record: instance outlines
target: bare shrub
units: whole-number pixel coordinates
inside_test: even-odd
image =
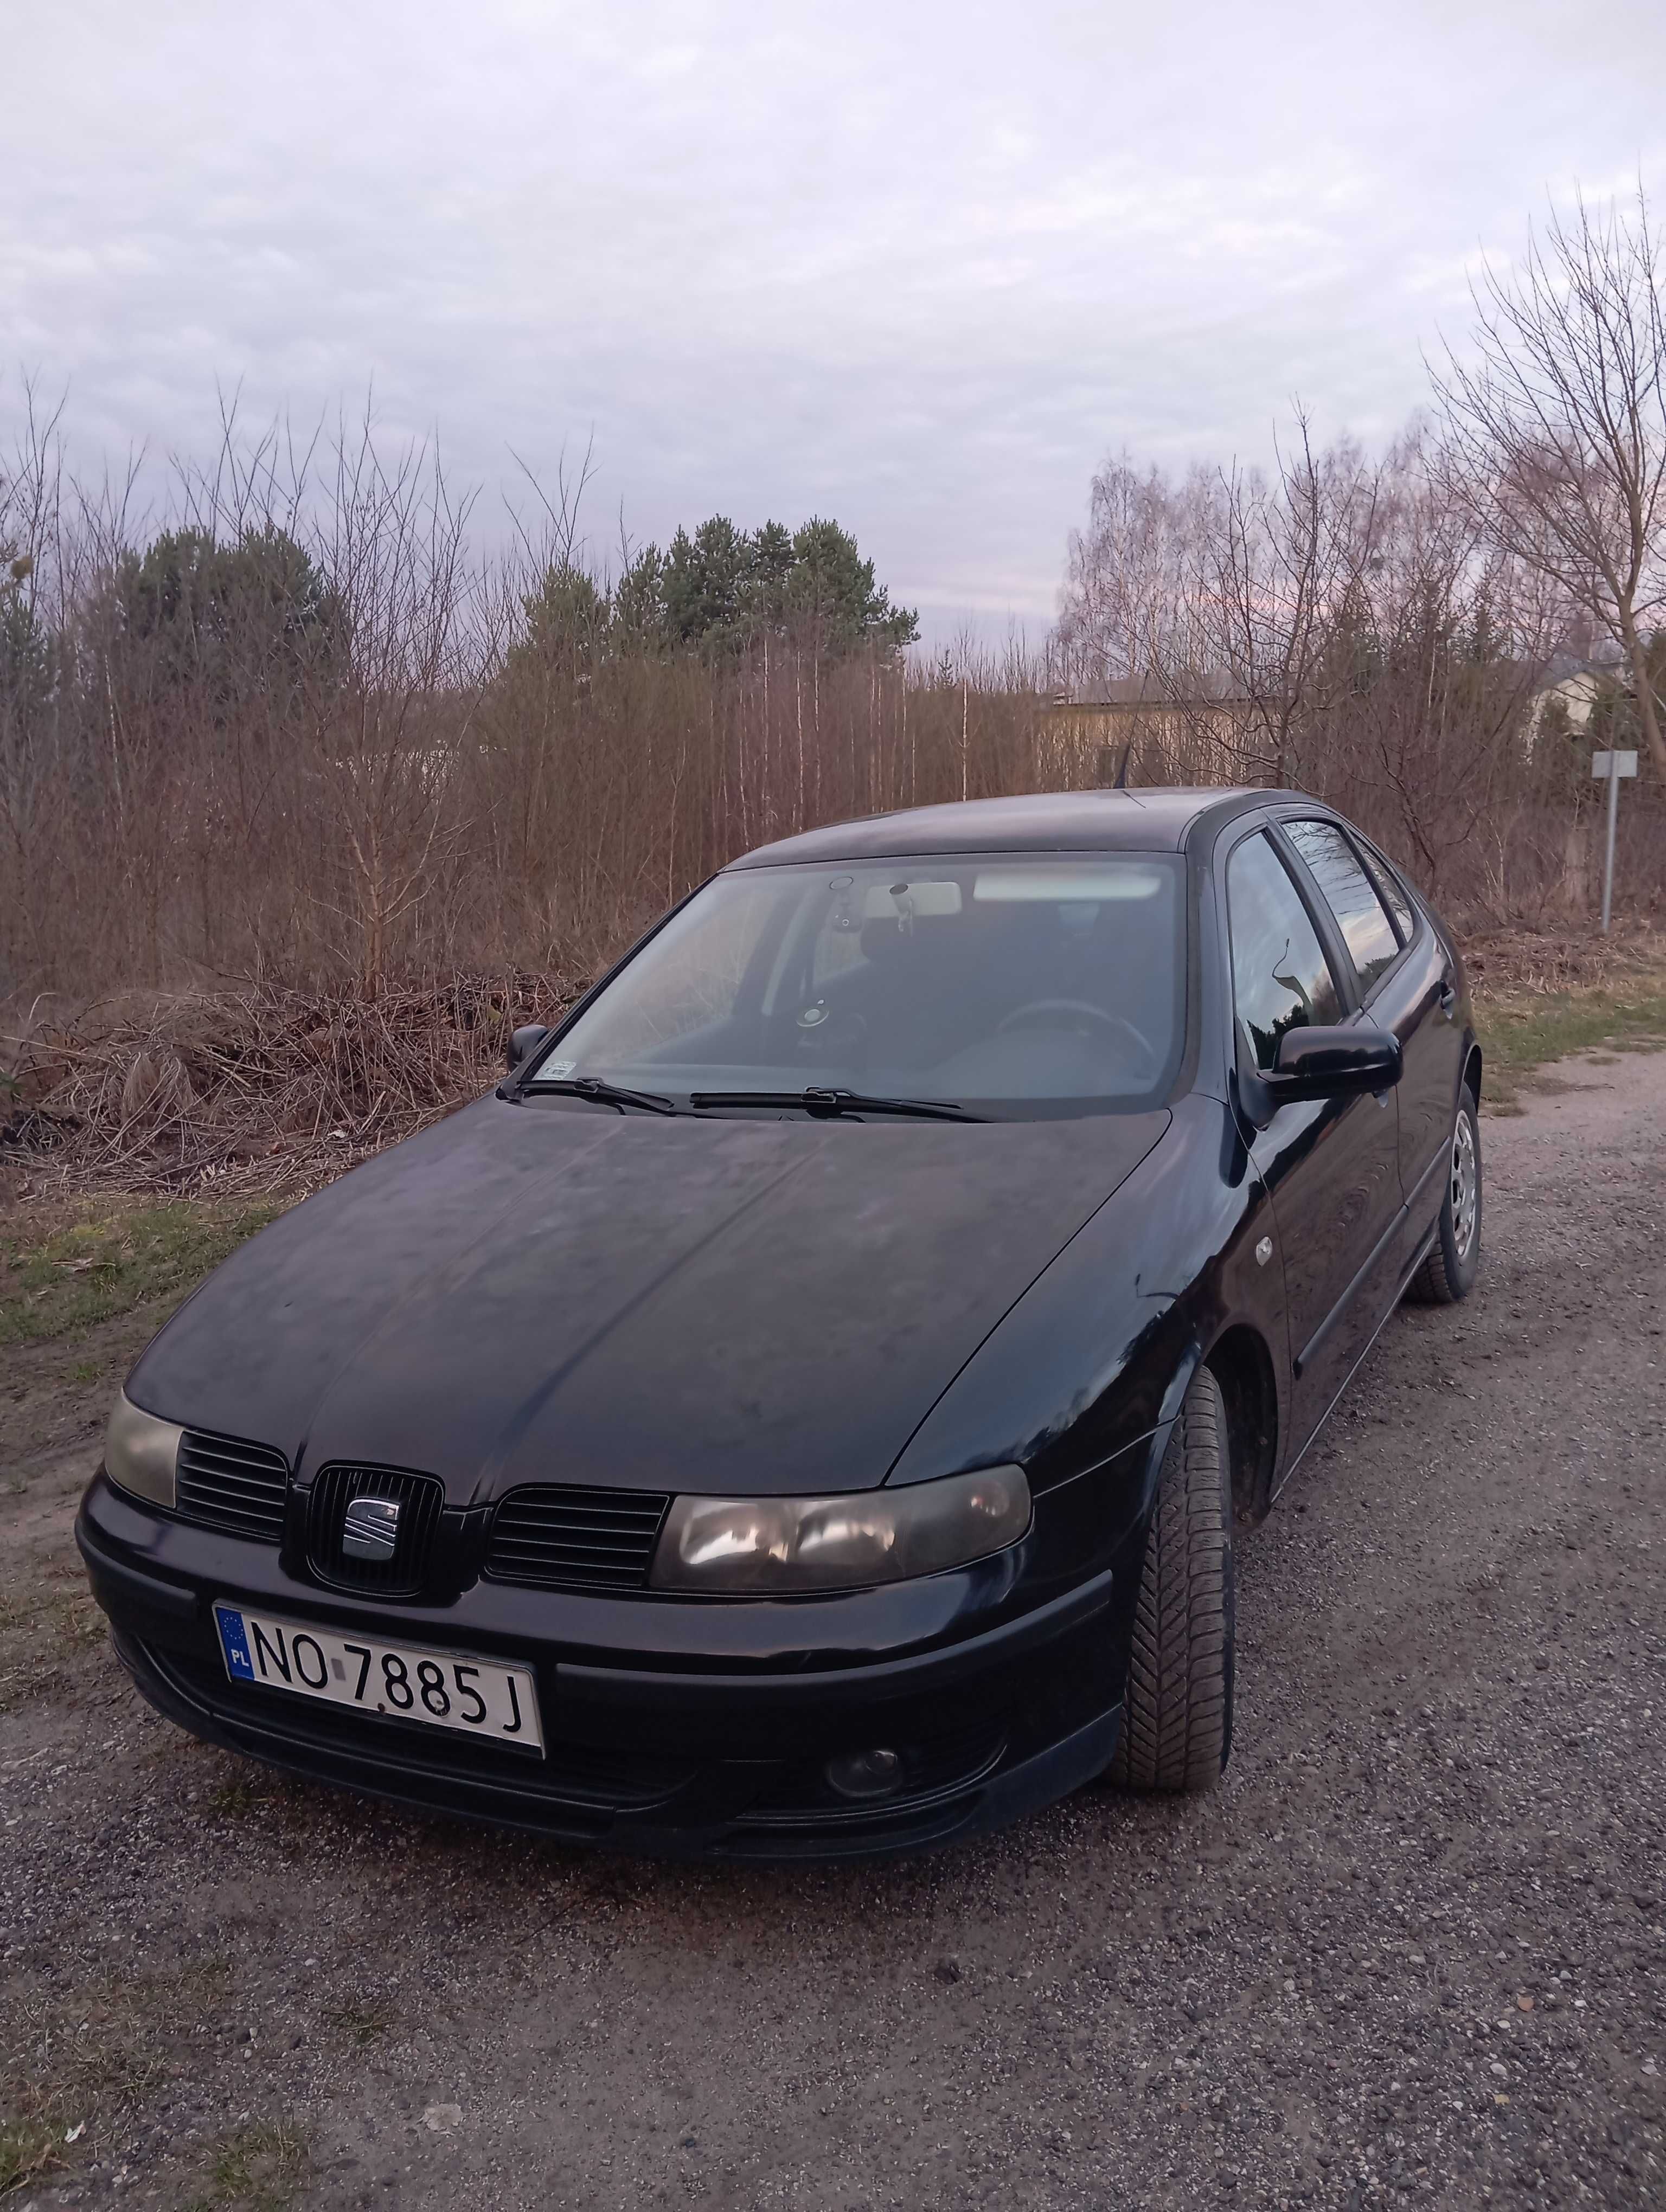
[[[46,1158],[68,1181],[113,1177],[130,1188],[199,1186],[211,1181],[255,1189],[316,1179],[440,1118],[502,1073],[503,1048],[512,1028],[537,1011],[548,1019],[575,995],[579,983],[555,974],[454,976],[442,983],[386,985],[371,998],[355,981],[310,991],[266,983],[230,992],[130,995],[123,1000],[78,1008],[64,1019],[37,1018],[4,1040],[11,1107],[0,1136],[17,1154]]]

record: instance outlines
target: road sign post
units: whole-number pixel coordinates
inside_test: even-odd
[[[1592,758],[1592,778],[1608,783],[1605,864],[1602,906],[1602,932],[1607,934],[1610,926],[1619,784],[1621,779],[1636,777],[1638,770],[1638,755],[1636,750],[1595,750]]]

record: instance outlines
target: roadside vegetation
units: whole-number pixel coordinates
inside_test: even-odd
[[[307,2133],[289,2121],[257,2121],[237,2128],[219,2139],[208,2156],[205,2180],[189,2201],[187,2212],[288,2212],[308,2172]]]
[[[85,1207],[75,1219],[35,1242],[15,1231],[0,1240],[0,1347],[82,1335],[100,1323],[149,1304],[177,1301],[246,1237],[271,1220],[282,1207],[273,1202],[228,1206],[210,1199],[137,1206],[119,1198]]]
[[[28,2183],[71,2178],[91,2160],[100,2161],[106,2189],[114,2177],[112,2148],[125,2134],[183,2096],[190,2105],[200,2095],[204,2063],[235,2063],[248,2033],[229,1961],[210,1955],[154,1974],[86,1966],[55,1996],[17,1988],[0,2010],[0,2197]],[[229,2130],[198,2136],[187,2123],[169,2159],[170,2202],[187,2212],[288,2212],[310,2171],[308,2134],[286,2118],[246,2117]]]
[[[104,1642],[105,1618],[91,1595],[78,1559],[66,1544],[31,1576],[0,1584],[0,1715],[27,1699],[47,1694],[60,1687],[80,1656]]]
[[[1584,939],[1601,895],[1602,798],[1592,750],[1636,746],[1643,766],[1619,808],[1619,911],[1637,925],[1666,900],[1666,753],[1654,700],[1666,684],[1666,330],[1659,245],[1642,201],[1574,212],[1477,295],[1474,360],[1436,379],[1434,412],[1376,454],[1345,436],[1320,447],[1298,415],[1267,474],[1224,460],[1178,477],[1123,453],[1094,476],[1085,528],[1071,535],[1058,623],[1043,644],[926,652],[851,532],[825,518],[745,528],[721,515],[609,559],[581,533],[584,477],[548,490],[540,534],[483,554],[469,538],[470,499],[425,448],[386,450],[370,425],[328,443],[228,421],[212,465],[179,463],[171,497],[142,530],[123,488],[84,490],[58,421],[32,416],[0,471],[0,1155],[15,1188],[292,1195],[481,1090],[515,1023],[550,1016],[648,921],[739,851],[827,820],[928,802],[1126,781],[1297,786],[1335,804],[1402,863],[1461,930]],[[144,1251],[53,1250],[9,1297],[10,1341],[87,1320],[205,1265],[160,1231]],[[1492,998],[1500,1082],[1572,1041],[1650,1031],[1642,987],[1589,977]]]
[[[541,532],[484,552],[470,538],[471,497],[423,447],[387,448],[369,423],[326,441],[229,421],[210,465],[184,461],[146,536],[122,487],[93,490],[57,420],[32,418],[0,471],[0,996],[11,1004],[15,1142],[61,1139],[81,1109],[59,1097],[84,1047],[88,978],[100,994],[350,993],[364,1004],[467,976],[585,973],[736,852],[827,820],[923,803],[1111,781],[1297,786],[1338,805],[1461,921],[1583,921],[1598,898],[1602,798],[1590,776],[1593,746],[1638,744],[1645,766],[1620,809],[1620,893],[1638,908],[1666,892],[1666,752],[1652,702],[1666,678],[1666,325],[1652,220],[1643,206],[1579,211],[1476,301],[1481,371],[1436,380],[1434,413],[1376,453],[1345,436],[1320,447],[1298,414],[1265,474],[1223,458],[1179,477],[1123,453],[1094,476],[1085,526],[1070,536],[1058,624],[1043,642],[927,652],[850,532],[824,518],[746,529],[721,516],[611,558],[581,531],[584,477],[544,492]],[[1579,377],[1593,359],[1624,393],[1630,441],[1612,441]],[[136,1110],[173,1073],[150,1069],[100,1111]],[[1512,372],[1541,363],[1541,434]]]
[[[1496,1111],[1517,1109],[1521,1091],[1541,1079],[1547,1064],[1573,1054],[1666,1050],[1666,970],[1651,984],[1572,989],[1541,995],[1509,990],[1486,1000],[1479,1024],[1486,1067],[1487,1103]]]
[[[1476,296],[1475,356],[1436,377],[1433,412],[1377,454],[1345,437],[1319,447],[1299,415],[1268,474],[1221,461],[1177,477],[1123,453],[1094,476],[1085,528],[1071,535],[1058,623],[1043,645],[927,653],[852,534],[829,519],[745,527],[721,515],[608,560],[581,532],[584,472],[544,495],[541,533],[483,554],[469,538],[470,501],[426,449],[385,450],[372,427],[303,442],[229,420],[212,464],[179,463],[172,496],[141,529],[122,490],[82,489],[61,423],[31,414],[0,475],[0,1196],[27,1200],[27,1234],[0,1225],[0,1348],[63,1341],[179,1295],[264,1214],[484,1089],[517,1023],[554,1016],[642,925],[739,850],[827,820],[910,805],[1110,782],[1293,785],[1334,802],[1403,864],[1466,938],[1496,949],[1474,968],[1497,1102],[1557,1054],[1657,1036],[1665,957],[1630,962],[1596,947],[1602,805],[1592,749],[1635,745],[1643,767],[1620,804],[1618,941],[1643,945],[1666,896],[1666,753],[1655,708],[1666,666],[1666,325],[1659,241],[1644,202],[1576,210]],[[1627,438],[1612,438],[1590,365],[1626,396]]]
[[[24,2117],[0,2121],[0,2196],[44,2173],[52,2163],[59,2138],[57,2128],[37,2118]]]
[[[1666,1047],[1666,935],[1653,928],[1635,924],[1605,937],[1595,932],[1483,932],[1464,944],[1485,1065],[1484,1102],[1491,1110],[1514,1111],[1523,1089],[1554,1085],[1548,1064],[1572,1055],[1654,1050]]]

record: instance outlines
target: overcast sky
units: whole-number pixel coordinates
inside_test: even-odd
[[[1482,249],[1507,258],[1547,195],[1666,178],[1666,9],[1658,0],[1398,0],[981,6],[968,0],[564,6],[550,0],[286,0],[283,6],[1,0],[0,430],[16,416],[19,368],[68,397],[76,455],[211,447],[220,390],[240,386],[246,410],[310,417],[374,392],[387,434],[437,433],[451,466],[484,486],[483,532],[520,456],[544,472],[594,442],[587,525],[605,553],[620,512],[639,541],[720,510],[745,525],[830,514],[852,530],[931,636],[1051,618],[1065,548],[1097,460],[1122,444],[1158,459],[1264,454],[1294,393],[1329,428],[1383,436],[1423,395],[1420,345],[1464,319],[1464,273]]]

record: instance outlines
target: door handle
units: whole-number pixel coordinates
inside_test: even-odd
[[[1442,1012],[1450,1018],[1453,1014],[1456,1006],[1457,995],[1455,985],[1449,975],[1442,979],[1439,993],[1439,1002]]]

